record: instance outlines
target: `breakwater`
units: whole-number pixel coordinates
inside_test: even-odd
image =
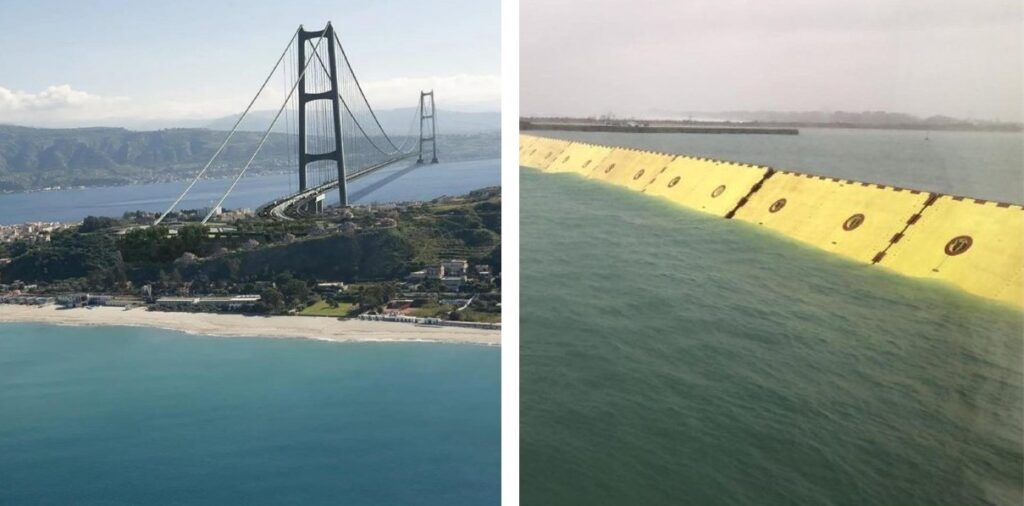
[[[1024,308],[1024,209],[1018,204],[1002,203],[837,178],[829,178],[750,164],[520,135],[520,164],[549,172],[570,172],[666,199],[687,208],[764,227],[791,238],[865,264],[876,265],[904,275],[934,279],[951,284],[977,295]]]
[[[777,135],[799,135],[799,129],[790,127],[760,127],[738,126],[681,126],[659,125],[634,125],[626,124],[618,125],[606,124],[538,122],[520,121],[520,130],[578,131],[583,132],[610,132],[633,133],[679,133],[702,134],[754,134]]]

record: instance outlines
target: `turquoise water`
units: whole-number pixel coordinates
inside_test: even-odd
[[[195,337],[173,332],[130,328],[80,328],[0,323],[0,504],[142,504],[346,504],[405,505],[498,504],[500,480],[500,351],[497,347],[399,343],[345,344],[299,340]]]
[[[699,156],[763,165],[833,177],[849,178],[928,191],[1024,204],[1024,135],[1018,132],[933,132],[886,130],[802,128],[798,136],[699,134],[646,134],[559,132],[536,132],[541,135],[615,146],[625,146],[671,153]]]
[[[894,276],[868,266],[856,265],[740,222],[697,214],[658,200],[570,175],[523,170],[521,177],[521,492],[524,504],[564,505],[677,504],[724,505],[1020,505],[1022,500],[1024,413],[1024,313],[973,297],[938,284]]]

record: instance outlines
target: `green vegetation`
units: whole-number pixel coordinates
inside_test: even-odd
[[[462,321],[466,321],[496,323],[501,321],[501,317],[500,296],[493,294],[480,294],[467,308],[448,316],[452,319]]]
[[[500,298],[497,294],[481,294],[466,308],[459,310],[454,306],[432,302],[427,302],[420,305],[415,305],[406,313],[412,316],[428,318],[433,317],[448,319],[458,321],[496,323],[501,321]]]
[[[394,298],[398,291],[398,286],[394,283],[382,283],[378,284],[374,284],[361,287],[358,293],[358,300],[361,308],[369,310],[377,310],[384,306],[390,300]]]
[[[453,311],[454,307],[447,305],[443,305],[431,302],[418,307],[411,308],[407,313],[412,316],[427,318],[432,317],[446,318],[449,313]]]
[[[192,223],[172,228],[139,226],[145,215],[131,212],[120,219],[89,217],[78,227],[54,233],[49,242],[22,241],[4,245],[0,251],[12,261],[0,269],[0,283],[20,282],[39,285],[41,293],[88,292],[139,295],[143,286],[154,296],[196,294],[261,294],[260,310],[267,313],[318,313],[330,308],[329,314],[345,314],[355,306],[361,311],[379,311],[402,290],[400,283],[409,273],[444,258],[464,258],[474,265],[489,265],[496,275],[500,273],[500,190],[487,188],[464,196],[385,210],[353,208],[354,216],[283,223],[256,218],[237,221],[228,232]],[[349,285],[345,293],[316,293],[317,283],[326,281],[343,282]],[[488,281],[474,281],[463,286],[468,294],[495,290]],[[436,279],[427,283],[428,293],[441,293],[445,290]],[[343,232],[342,221],[358,225]],[[386,220],[391,226],[375,225]]]
[[[345,302],[330,302],[321,300],[301,310],[298,314],[306,316],[316,316],[343,317],[352,316],[352,311],[358,307],[354,303]]]
[[[468,308],[455,314],[457,317],[451,318],[459,321],[482,322],[489,323],[499,323],[501,320],[501,316],[500,312],[486,312],[473,310]]]

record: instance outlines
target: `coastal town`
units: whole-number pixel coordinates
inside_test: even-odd
[[[30,223],[7,225],[0,224],[0,243],[11,243],[19,241],[35,242],[44,241],[49,241],[51,234],[63,230],[80,225],[80,223],[38,222],[30,222]],[[0,262],[4,261],[0,258]]]
[[[153,213],[131,212],[119,218],[88,217],[79,223],[32,223],[0,226],[0,304],[92,311],[99,308],[129,311],[312,317],[352,320],[403,322],[421,325],[499,330],[501,313],[499,228],[500,195],[496,189],[485,189],[462,197],[445,197],[432,201],[332,208],[303,221],[279,222],[262,217],[250,209],[216,210],[214,222],[198,224],[204,210],[186,210],[176,213],[168,226],[152,227]],[[271,257],[279,268],[268,272],[264,266]]]
[[[496,281],[488,265],[471,265],[464,259],[445,259],[410,274],[382,304],[364,302],[363,292],[367,286],[336,281],[317,282],[309,287],[310,294],[306,307],[287,311],[287,315],[342,318],[486,329],[500,329],[500,301],[491,292],[479,293],[480,287],[492,287]],[[236,294],[226,295],[192,294],[184,284],[177,295],[154,296],[152,285],[142,286],[136,294],[86,293],[50,293],[33,284],[16,282],[8,284],[0,283],[0,304],[32,306],[54,306],[61,309],[92,309],[98,307],[196,313],[256,313],[268,300],[261,294]],[[281,289],[273,281],[262,288]],[[481,307],[492,311],[478,311]]]

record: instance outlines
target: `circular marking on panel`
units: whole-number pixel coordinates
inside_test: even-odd
[[[973,245],[973,240],[971,236],[961,235],[950,240],[946,245],[944,249],[945,253],[950,256],[954,256],[959,255],[967,251]]]
[[[711,198],[716,198],[722,194],[725,191],[726,187],[725,185],[719,185],[721,186],[716,187],[711,194]]]
[[[681,179],[681,176],[677,176],[671,180],[667,185],[668,188],[671,188],[678,184]]]
[[[857,228],[864,222],[865,218],[863,214],[858,213],[851,216],[844,221],[842,228],[846,231],[851,231]]]
[[[775,201],[769,208],[769,213],[775,213],[782,209],[786,204],[786,199],[782,198]]]
[[[617,164],[613,163],[612,163],[604,171],[606,174],[611,172],[615,166]]]
[[[640,169],[633,177],[633,180],[637,180],[643,175],[645,171],[644,169]]]

